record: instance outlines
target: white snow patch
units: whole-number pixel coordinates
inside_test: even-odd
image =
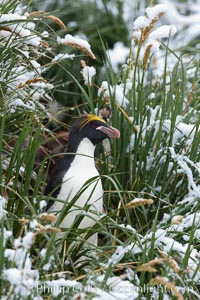
[[[96,74],[96,70],[93,66],[89,67],[91,66],[86,66],[82,69],[81,73],[84,79],[84,84],[87,85],[91,86],[92,84],[92,79],[95,75]]]
[[[135,19],[133,26],[133,27],[135,31],[140,30],[142,30],[148,27],[149,27],[149,26],[151,22],[152,21],[148,18],[144,16],[139,16],[139,17]]]
[[[146,13],[149,19],[152,20],[158,19],[158,17],[162,14],[166,13],[168,10],[168,6],[164,4],[158,4],[152,7],[147,7],[146,9]]]
[[[129,102],[129,101],[124,94],[126,90],[124,84],[118,84],[114,86],[109,85],[107,81],[103,81],[100,88],[99,88],[98,92],[98,96],[102,95],[104,99],[108,98],[113,97],[113,100],[116,101],[117,104],[123,107],[126,107]]]
[[[158,40],[165,38],[168,38],[176,34],[177,30],[175,26],[176,25],[165,25],[161,26],[154,30],[149,34],[149,39]]]
[[[131,244],[124,247],[120,245],[121,246],[118,246],[116,250],[110,258],[109,257],[108,264],[106,265],[114,264],[114,265],[120,262],[121,260],[125,255],[127,253],[131,252],[133,254],[137,254],[142,252],[144,250],[140,248],[139,248],[135,242],[131,243]]]
[[[107,50],[108,55],[111,61],[114,72],[116,72],[116,74],[119,70],[119,66],[123,64],[126,60],[129,54],[130,50],[128,47],[124,46],[125,45],[121,42],[116,42],[113,47],[113,49],[111,49]]]
[[[2,14],[0,17],[0,23],[7,22],[13,21],[11,22],[18,20],[25,20],[28,18],[24,15],[22,16],[16,13],[10,13],[6,14]]]
[[[41,257],[44,258],[45,258],[47,250],[48,249],[43,248],[40,252]]]
[[[20,284],[22,280],[22,276],[21,271],[16,268],[9,268],[11,269],[7,269],[3,271],[3,278],[8,281],[13,285],[20,285]]]
[[[5,211],[6,204],[7,202],[5,197],[0,196],[0,221],[6,214],[6,209]]]
[[[46,207],[47,203],[45,200],[41,200],[39,204],[40,211],[41,211]]]
[[[171,157],[176,161],[182,171],[187,175],[188,181],[188,189],[189,191],[193,191],[195,193],[196,197],[200,197],[200,190],[194,179],[192,171],[188,164],[188,160],[186,157],[186,160],[184,155],[176,154],[174,149],[173,147],[169,147],[170,153],[171,153]]]
[[[75,54],[59,54],[55,56],[52,60],[52,62],[55,62],[60,61],[65,59],[69,59],[73,60],[73,59],[75,56]]]
[[[8,259],[9,261],[13,261],[15,256],[15,252],[16,254],[15,250],[11,249],[5,249],[4,253],[4,257]]]
[[[29,232],[23,237],[22,242],[22,244],[24,248],[25,249],[29,249],[32,245],[34,241],[34,232]]]
[[[52,296],[56,297],[63,292],[63,287],[70,287],[77,288],[78,291],[79,286],[81,289],[81,284],[78,282],[74,280],[65,280],[64,278],[60,278],[60,279],[48,281],[45,281],[45,285],[46,285],[50,288]]]
[[[41,33],[42,37],[47,38],[49,36],[49,32],[45,31],[44,31]]]
[[[157,52],[158,51],[159,51],[160,46],[160,42],[156,40],[152,39],[149,38],[149,39],[146,44],[143,52],[145,53],[145,51],[149,46],[150,48],[150,53],[152,54]]]
[[[38,222],[36,219],[34,219],[30,221],[30,228],[33,229],[37,228]]]
[[[151,100],[155,98],[156,94],[155,96],[155,93],[151,93],[149,96],[149,97]]]
[[[63,38],[58,37],[57,40],[58,43],[61,44],[78,45],[79,47],[83,49],[85,48],[88,52],[92,53],[91,49],[91,45],[88,43],[89,42],[78,37],[74,37],[70,34],[68,34]]]

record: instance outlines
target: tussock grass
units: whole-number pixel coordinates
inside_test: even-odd
[[[50,198],[43,195],[47,171],[56,154],[49,152],[36,164],[38,150],[45,146],[47,137],[53,140],[59,136],[49,130],[49,124],[66,129],[72,118],[56,120],[47,108],[59,92],[61,82],[54,81],[55,77],[48,78],[51,74],[51,67],[55,64],[51,60],[58,48],[55,31],[49,27],[50,35],[45,39],[40,30],[40,25],[44,26],[47,18],[64,28],[63,22],[43,12],[30,15],[25,20],[20,18],[27,9],[25,5],[18,18],[0,24],[7,36],[0,36],[1,49],[0,53],[1,63],[0,76],[1,80],[0,143],[1,162],[0,167],[0,261],[0,289],[3,299],[104,299],[142,299],[150,299],[151,295],[156,299],[199,299],[198,292],[200,275],[199,250],[200,215],[199,210],[200,197],[199,184],[200,135],[199,98],[198,80],[199,74],[199,67],[194,58],[187,62],[179,51],[172,51],[169,45],[172,36],[162,42],[160,50],[164,56],[162,78],[157,78],[153,71],[153,61],[154,57],[149,48],[142,54],[150,33],[157,25],[157,19],[152,20],[151,26],[141,31],[140,39],[135,37],[130,42],[130,53],[128,59],[116,75],[112,68],[112,60],[109,56],[100,29],[99,38],[102,53],[105,59],[102,71],[104,84],[93,79],[92,85],[85,86],[61,61],[56,63],[78,88],[82,98],[82,105],[76,97],[64,111],[69,116],[72,109],[78,114],[85,112],[101,114],[103,109],[109,109],[108,118],[121,132],[121,138],[98,148],[97,164],[101,171],[104,190],[104,200],[107,211],[92,228],[84,229],[77,228],[85,214],[78,216],[71,228],[65,229],[63,238],[57,240],[56,235],[61,229],[59,225],[61,221],[87,186],[89,181],[63,210],[55,224],[50,223],[49,217],[42,214],[45,203]],[[2,8],[3,14],[16,12],[16,1],[4,1]],[[99,244],[96,248],[86,240],[96,231],[99,235]],[[30,31],[30,36],[22,36],[22,30],[17,35],[12,26],[21,26]],[[168,70],[171,54],[176,61],[171,71]],[[48,76],[42,71],[48,67]],[[84,260],[81,266],[79,261],[84,255]]]

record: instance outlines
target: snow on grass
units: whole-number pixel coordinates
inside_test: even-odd
[[[177,30],[175,26],[173,25],[165,25],[161,26],[154,30],[149,34],[149,39],[158,40],[160,40],[164,38],[168,38],[171,37],[176,34]]]
[[[4,269],[2,275],[5,282],[10,282],[10,291],[13,290],[13,294],[12,299],[16,296],[17,297],[21,297],[21,299],[25,299],[32,294],[33,290],[39,283],[39,274],[38,270],[34,270],[32,267],[32,261],[28,250],[29,250],[34,241],[34,232],[29,232],[22,238],[24,239],[19,239],[15,240],[16,249],[4,249],[4,258],[11,262],[12,267]],[[3,287],[3,294],[6,293]]]
[[[27,299],[27,297],[31,296],[33,292],[33,289],[36,288],[39,282],[38,279],[39,276],[38,271],[35,270],[30,272],[30,269],[28,272],[24,270],[23,271],[16,268],[10,268],[3,271],[3,279],[8,282],[9,282],[11,287],[13,291],[11,299],[14,299],[15,297],[19,297],[22,299]]]
[[[168,10],[168,6],[165,4],[157,4],[157,5],[150,7],[146,8],[146,12],[147,16],[150,20],[154,20],[158,18],[161,14],[165,14]]]
[[[61,291],[65,291],[65,287],[67,292],[67,288],[73,288],[75,290],[81,288],[82,284],[74,280],[67,280],[63,278],[61,278],[56,280],[47,281],[46,280],[45,285],[47,289],[48,287],[51,292],[52,296],[56,297],[64,292]]]
[[[0,220],[5,216],[6,212],[6,209],[5,211],[7,201],[6,201],[5,197],[0,196]]]
[[[40,210],[40,211],[44,211],[42,210],[46,207],[47,203],[45,200],[41,200],[39,204]]]
[[[184,145],[189,148],[194,140],[196,129],[196,124],[189,123],[189,124],[185,123],[184,120],[183,116],[177,114],[176,118],[175,127],[173,131],[172,146],[173,147],[180,144],[184,141]],[[143,124],[141,125],[136,124],[135,126],[138,128],[138,133],[141,129],[142,133],[143,138],[147,132],[152,130],[154,127],[155,131],[155,135],[157,133],[160,127],[160,121],[161,107],[159,106],[155,106],[155,108],[150,107],[152,106],[147,106],[145,111],[149,111],[150,115],[150,119],[148,114],[143,120]],[[165,132],[170,133],[171,128],[172,124],[170,119],[165,119],[162,123],[162,131]],[[133,134],[130,138],[130,143],[127,148],[128,149],[133,149],[134,145],[135,134]],[[149,97],[151,98],[149,99],[154,99],[156,93],[152,93]]]
[[[116,72],[116,74],[119,70],[119,66],[123,65],[126,61],[128,57],[130,50],[129,48],[125,46],[122,42],[116,42],[113,47],[113,49],[111,49],[107,50],[107,53],[111,61],[114,72]]]
[[[84,80],[84,84],[88,86],[88,85],[91,86],[92,84],[92,78],[94,77],[96,73],[96,69],[92,66],[91,67],[89,66],[84,66],[81,72],[82,75]]]
[[[138,245],[138,243],[137,242],[133,242],[128,245],[124,247],[125,246],[118,246],[114,253],[112,255],[109,259],[107,265],[107,266],[112,265],[116,265],[123,259],[126,254],[131,253],[136,255],[142,253],[143,251],[142,245]]]
[[[155,93],[151,93],[149,96],[149,97],[151,100],[155,98],[156,94]]]
[[[114,86],[108,85],[108,83],[107,81],[103,81],[101,85],[101,86],[98,91],[98,95],[103,97],[104,99],[108,99],[112,98],[119,106],[125,107],[127,106],[129,102],[126,96],[125,97],[125,92],[126,92],[124,84],[119,84]]]
[[[2,14],[0,17],[0,24],[3,23],[9,23],[5,25],[8,27],[4,30],[11,30],[9,31],[18,35],[22,38],[24,38],[24,43],[37,47],[40,45],[41,39],[38,35],[33,34],[33,31],[35,27],[35,24],[32,22],[28,21],[27,16],[25,15],[21,15],[17,13],[11,13],[7,14]],[[28,22],[18,22],[16,21],[26,20]],[[15,24],[12,23],[17,23]]]
[[[32,245],[34,242],[35,234],[33,232],[29,232],[23,237],[22,241],[22,245],[24,249],[30,249]]]
[[[38,61],[42,57],[46,55],[45,48],[50,51],[49,43],[44,40],[49,38],[49,32],[44,31],[40,34],[38,30],[37,23],[41,17],[34,18],[32,19],[30,14],[24,12],[23,5],[18,5],[13,11],[12,13],[5,14],[1,14],[0,19],[0,24],[2,24],[1,37],[1,43],[10,49],[16,49],[15,64],[12,63],[13,55],[12,55],[4,60],[4,55],[0,64],[1,70],[0,75],[1,81],[6,82],[6,92],[9,97],[7,101],[10,113],[14,114],[16,110],[22,110],[24,109],[32,111],[38,110],[38,113],[42,108],[45,112],[45,107],[40,103],[41,99],[50,100],[47,94],[49,90],[54,88],[54,85],[49,83],[41,77],[44,72],[45,68],[42,67]],[[74,55],[63,54],[59,54],[53,58],[52,62],[68,58],[73,59]],[[83,41],[82,46],[86,47],[89,52],[89,43]],[[9,69],[9,72],[4,72],[5,69]],[[67,40],[69,41],[69,35]]]
[[[52,60],[52,62],[55,62],[60,61],[65,59],[69,59],[73,60],[73,59],[75,56],[75,54],[69,54],[65,53],[67,54],[60,54],[62,53],[59,54],[55,56],[54,57]]]
[[[120,277],[116,276],[111,276],[113,277],[108,278],[106,282],[106,284],[108,292],[104,291],[103,292],[101,288],[94,290],[95,292],[98,296],[95,296],[93,299],[97,300],[106,299],[112,300],[117,299],[137,299],[138,295],[138,291],[137,287],[127,280],[121,280]],[[98,282],[103,282],[104,280],[104,276],[99,276],[97,279]]]
[[[189,165],[190,161],[189,163],[188,159],[185,159],[184,155],[176,154],[174,148],[170,147],[169,148],[171,155],[171,156],[175,162],[177,162],[178,165],[181,171],[182,172],[187,176],[188,182],[188,190],[193,192],[196,197],[200,197],[200,191],[199,187],[195,181],[193,173]]]
[[[146,51],[149,47],[150,49],[150,53],[153,54],[157,52],[158,51],[159,51],[160,46],[160,42],[156,40],[148,38],[150,39],[146,42],[143,53],[143,57],[140,58],[143,59]]]
[[[176,129],[174,133],[173,140],[173,145],[174,145],[182,139],[184,139],[185,143],[188,147],[191,146],[193,140],[195,136],[195,132],[196,128],[195,124],[187,124],[181,121],[178,121],[179,118],[177,116]]]
[[[190,236],[188,235],[188,231],[194,226],[197,228],[194,233],[194,239],[195,237],[198,241],[199,231],[200,229],[198,229],[200,226],[200,213],[196,212],[198,213],[189,213],[183,216],[174,216],[172,219],[172,224],[171,229],[180,233],[183,233],[183,239],[188,242],[189,242]]]
[[[153,20],[153,22],[156,21],[162,15],[166,13],[168,8],[165,4],[159,4],[152,7],[148,7],[146,10],[146,15],[148,16],[140,16],[134,20],[133,29],[137,31],[140,30],[144,30],[148,28],[149,28],[152,23]]]
[[[155,28],[150,28],[167,10],[166,5],[157,5],[146,9],[146,16],[138,17],[134,22],[133,45],[133,56],[123,68],[121,74],[111,83],[103,79],[97,95],[106,103],[111,103],[117,106],[117,112],[122,113],[125,120],[136,129],[137,133],[130,133],[128,146],[122,142],[122,147],[127,148],[126,157],[128,165],[128,156],[132,156],[137,166],[144,163],[140,158],[144,149],[147,160],[142,171],[137,174],[135,184],[143,175],[146,186],[140,193],[145,193],[147,185],[152,185],[152,192],[154,201],[150,199],[143,199],[141,195],[125,198],[126,192],[122,184],[122,200],[127,200],[120,209],[101,217],[102,225],[100,231],[106,228],[105,233],[109,232],[108,245],[98,246],[98,259],[90,257],[91,263],[86,271],[75,267],[70,253],[67,260],[70,270],[64,260],[64,256],[58,255],[58,249],[52,241],[52,236],[46,233],[51,229],[51,225],[40,225],[40,221],[51,222],[53,218],[46,214],[34,215],[27,226],[21,225],[17,239],[13,236],[12,231],[6,228],[12,228],[12,214],[5,213],[5,198],[0,196],[0,216],[5,226],[1,234],[4,258],[2,273],[3,284],[2,295],[9,295],[10,299],[23,299],[32,298],[41,300],[45,297],[77,299],[113,300],[118,299],[145,299],[147,292],[141,292],[141,285],[148,284],[148,273],[152,269],[153,263],[158,262],[161,256],[161,266],[149,276],[153,278],[163,278],[163,282],[169,285],[171,281],[177,287],[183,288],[189,284],[196,286],[200,281],[198,243],[200,236],[200,215],[197,209],[200,193],[198,177],[200,173],[200,164],[193,161],[189,151],[194,145],[197,130],[196,119],[194,113],[191,118],[181,112],[172,120],[170,112],[163,117],[163,111],[159,101],[165,95],[168,100],[170,88],[166,85],[164,94],[158,83],[163,83],[163,56],[164,52],[159,41],[164,38],[171,38],[176,32],[174,25],[166,25]],[[38,75],[43,75],[43,67],[31,56],[35,50],[36,57],[42,55],[40,48],[41,38],[49,37],[47,33],[37,36],[30,30],[35,30],[35,24],[22,22],[17,26],[17,19],[26,20],[26,16],[13,14],[13,20],[9,15],[1,22],[9,22],[16,21],[8,27],[24,39],[20,54],[29,59],[30,64],[26,65],[23,60],[11,68],[10,74],[6,77],[1,72],[1,80],[7,84],[6,91],[9,95],[8,109],[15,114],[17,108],[28,109],[34,112],[37,107],[39,99],[55,86],[39,80]],[[179,200],[172,199],[175,203],[169,203],[170,191],[163,192],[161,200],[159,196],[162,191],[162,184],[156,185],[156,180],[149,183],[148,173],[153,175],[153,171],[159,173],[168,158],[169,162],[166,176],[169,186],[177,179],[176,193]],[[56,42],[78,48],[94,59],[90,44],[86,41],[68,34],[63,38],[58,37]],[[129,50],[119,41],[109,53],[114,71],[118,72],[118,64],[123,62]],[[81,72],[86,85],[92,85],[92,78],[96,73],[94,67],[84,66]],[[153,228],[152,224],[156,221],[146,217],[158,209],[157,203],[160,199],[166,211],[162,218],[162,209],[159,213],[161,218]],[[156,86],[147,68],[153,54],[155,59],[150,68],[154,75],[160,71],[161,81],[155,78]],[[52,58],[51,62],[74,58],[74,54],[58,54]],[[36,242],[36,237],[43,231],[45,239],[41,238],[42,242],[47,241],[46,245],[41,249]],[[172,70],[178,59],[173,60],[169,54],[168,59],[167,70]],[[142,99],[144,103],[142,117],[134,118],[139,115],[137,104]],[[159,130],[164,141],[160,149],[156,152]],[[134,60],[139,49],[135,42],[141,42],[141,53],[138,64]],[[149,75],[143,79],[145,84],[141,93],[142,78],[140,71],[141,67]],[[43,211],[47,201],[42,200],[39,204],[39,212]],[[165,289],[162,295],[163,299],[170,299],[171,295]],[[12,32],[3,33],[3,41],[7,42]],[[150,264],[151,268],[143,273],[139,267]],[[159,290],[154,289],[154,298],[161,298]],[[152,81],[152,92],[147,91],[149,80]],[[109,161],[112,170],[115,162],[112,157]],[[73,236],[73,227],[70,233],[72,239],[76,239],[77,232]],[[128,109],[135,100],[132,114]],[[126,172],[128,180],[132,180],[130,172]],[[142,143],[138,145],[137,136],[139,135]],[[120,214],[122,209],[124,213],[122,223]],[[130,225],[132,216],[136,225]],[[173,104],[177,100],[173,91]],[[138,153],[131,152],[138,146]],[[170,75],[166,80],[166,84],[170,83]],[[36,197],[32,205],[38,205]],[[4,68],[9,70],[9,64],[5,64]],[[146,137],[152,141],[148,146]],[[147,29],[146,36],[139,40]],[[146,54],[146,64],[140,65],[145,59]],[[121,52],[119,59],[116,52]],[[145,96],[139,99],[140,93]],[[128,131],[123,134],[124,140]],[[148,207],[142,204],[153,204]],[[185,190],[179,190],[183,185]],[[140,224],[144,219],[146,224]],[[155,277],[159,271],[160,277]],[[29,45],[33,46],[30,52]],[[144,276],[146,281],[141,281]],[[169,147],[169,138],[171,142]],[[125,79],[121,80],[124,75]]]
[[[150,26],[151,22],[151,20],[144,16],[140,16],[136,19],[135,20],[133,25],[133,29],[136,31],[145,29]]]
[[[32,46],[39,47],[41,40],[42,39],[38,36],[33,34],[31,30],[23,28],[22,26],[15,25],[11,25],[9,26],[12,31],[13,32],[18,34],[24,40],[25,44],[31,45]]]
[[[51,254],[48,258],[48,262],[45,264],[44,264],[42,268],[44,271],[48,271],[52,269],[55,263],[55,257],[52,255]],[[43,252],[41,256],[44,257],[46,256],[46,249],[43,248],[43,250],[42,248]]]
[[[20,286],[19,285],[21,284],[22,278],[21,273],[18,269],[14,268],[10,268],[10,269],[5,270],[3,274],[5,280],[9,281],[9,282],[15,286],[16,285]]]
[[[58,37],[57,40],[57,41],[59,44],[63,44],[67,45],[72,46],[79,49],[87,54],[93,59],[95,59],[95,55],[93,53],[91,49],[91,45],[87,42],[89,41],[83,40],[84,39],[78,37],[74,37],[70,34],[68,34],[63,38]]]
[[[19,20],[17,21],[22,20],[26,20],[27,18],[28,17],[24,15],[20,15],[16,13],[10,13],[6,14],[1,14],[0,19],[0,23],[14,21]]]
[[[15,113],[17,107],[18,108],[26,108],[30,110],[34,110],[35,108],[35,106],[34,102],[30,101],[29,100],[28,104],[25,104],[21,99],[17,98],[18,99],[11,100],[9,104],[8,105],[10,113]]]
[[[195,135],[196,125],[194,124],[187,124],[182,121],[182,117],[178,115],[176,118],[175,131],[174,129],[173,136],[172,145],[173,147],[178,144],[181,143],[182,140],[184,140],[184,144],[188,147],[190,147],[194,139]],[[166,119],[163,123],[163,130],[169,132],[170,132],[171,125],[171,121]]]

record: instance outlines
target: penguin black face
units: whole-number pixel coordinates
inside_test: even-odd
[[[103,140],[107,138],[119,138],[120,134],[119,130],[107,124],[104,120],[97,116],[91,115],[84,115],[80,117],[73,123],[70,134],[71,138],[73,136],[80,139],[87,138],[95,145]]]

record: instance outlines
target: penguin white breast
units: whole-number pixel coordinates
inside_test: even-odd
[[[59,199],[66,200],[66,203],[70,203],[79,191],[80,195],[70,210],[70,211],[65,217],[59,227],[65,228],[69,228],[73,224],[75,217],[84,211],[82,208],[89,203],[90,208],[86,213],[85,211],[85,216],[81,222],[79,228],[91,227],[94,223],[95,225],[95,220],[98,221],[103,208],[103,192],[101,180],[98,172],[95,166],[94,155],[95,146],[91,143],[89,139],[84,138],[81,142],[77,149],[77,153],[69,168],[63,178],[61,188],[59,193],[57,197]],[[49,210],[53,212],[58,212],[62,210],[65,204],[59,202],[55,202]],[[84,184],[91,179],[91,181],[88,185]],[[82,192],[80,192],[83,187],[83,189],[87,186],[87,188]],[[92,179],[97,176],[99,176],[93,180]]]

